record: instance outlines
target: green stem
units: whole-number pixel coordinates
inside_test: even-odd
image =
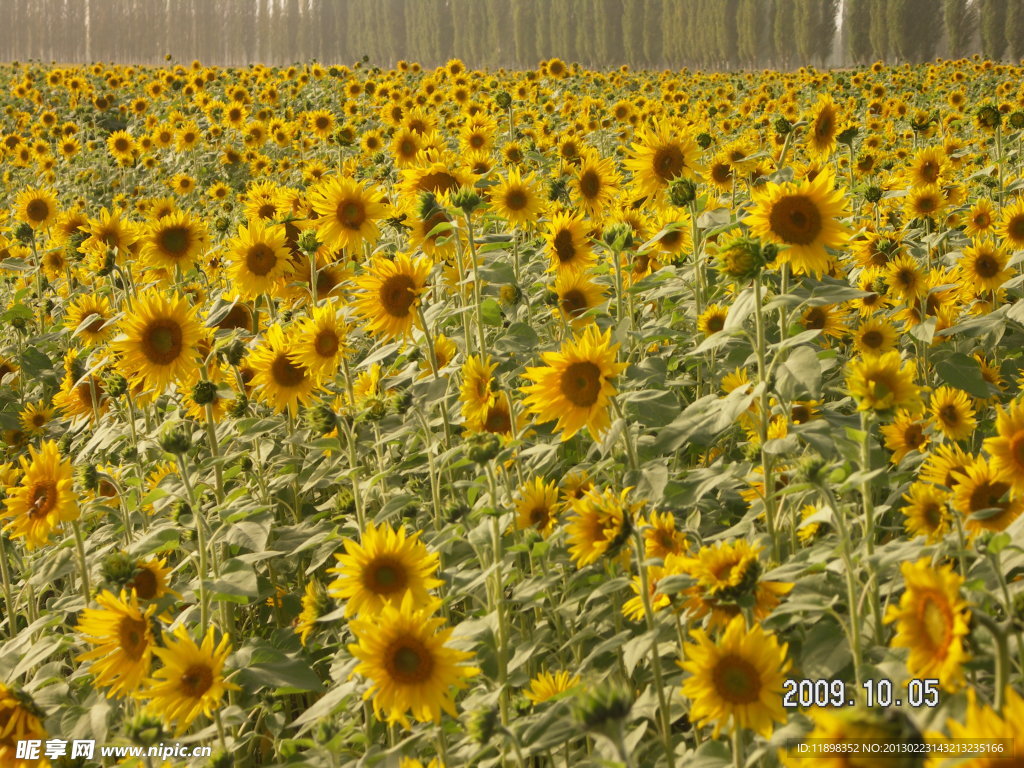
[[[193,488],[189,474],[185,454],[177,454],[177,461],[180,473],[192,511],[195,525],[197,546],[199,562],[198,567],[200,614],[200,624],[201,632],[205,635],[209,625],[209,598],[206,587],[206,582],[208,565],[207,556],[207,544],[205,527],[198,501]]]
[[[773,457],[765,451],[770,421],[770,408],[767,377],[767,365],[766,361],[767,349],[761,280],[757,275],[753,281],[755,310],[756,354],[759,384],[761,385],[759,403],[760,417],[761,459],[764,481],[764,495],[763,502],[773,561],[779,562],[781,556],[776,527],[776,515],[773,470]]]
[[[8,555],[6,549],[5,536],[0,531],[0,577],[2,579],[8,628],[8,634],[11,639],[17,634],[17,620],[16,606],[12,596],[12,590],[8,562]]]
[[[995,690],[994,709],[1001,714],[1005,700],[1005,692],[1007,687],[1009,668],[1009,657],[1007,637],[1007,628],[1001,626],[993,619],[982,611],[972,611],[972,616],[978,623],[986,628],[993,639],[996,647],[995,660],[995,675],[994,682]]]
[[[857,692],[861,691],[863,682],[861,641],[858,594],[851,548],[851,541],[843,512],[835,496],[827,485],[822,485],[822,491],[833,512],[833,518],[840,541],[840,551],[844,566],[850,627],[851,653],[854,666],[854,676]]]
[[[77,555],[81,572],[82,591],[86,606],[90,603],[91,589],[87,562],[85,554],[84,541],[81,530],[80,521],[76,519],[72,523]]]
[[[474,315],[476,321],[480,355],[484,355],[486,349],[481,302],[479,269],[475,244],[475,236],[472,225],[471,215],[466,213],[465,218],[470,255],[473,274],[473,288],[475,311]]]
[[[869,579],[872,583],[870,599],[874,622],[875,638],[877,643],[882,643],[882,616],[879,589],[879,581],[880,575],[875,573],[874,555],[875,535],[874,508],[869,479],[864,479],[861,483],[861,492],[865,522],[865,533],[867,556],[867,564]],[[861,430],[865,433],[861,445],[861,471],[865,476],[871,471],[871,449],[870,440],[874,417],[866,411],[861,411]]]

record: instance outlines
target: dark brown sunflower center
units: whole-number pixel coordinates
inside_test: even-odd
[[[959,410],[955,404],[948,404],[939,409],[938,416],[944,424],[952,428],[961,422],[961,415]]]
[[[1024,241],[1024,215],[1019,215],[1010,219],[1007,225],[1007,231],[1008,237],[1018,243]]]
[[[660,244],[665,248],[669,250],[673,249],[681,242],[682,236],[682,231],[677,229],[666,232],[660,239]]]
[[[394,317],[403,318],[409,315],[415,299],[415,283],[410,276],[403,274],[390,276],[381,286],[379,296],[382,306],[386,313]]]
[[[547,527],[546,526],[550,518],[549,510],[543,506],[530,509],[529,516],[530,523],[537,528]]]
[[[129,143],[124,137],[120,137],[115,140],[114,145],[115,150],[122,153],[126,152],[129,147]]]
[[[339,349],[340,343],[337,333],[330,329],[323,329],[315,336],[314,346],[316,353],[321,356],[329,358],[335,355]]]
[[[1024,473],[1024,431],[1019,431],[1010,438],[1009,445],[1009,452],[1013,460],[1017,465],[1019,471]]]
[[[355,200],[349,200],[339,203],[336,210],[336,215],[339,223],[347,229],[354,230],[359,230],[366,220],[366,212],[362,202]]]
[[[105,318],[99,314],[94,312],[87,316],[88,324],[84,327],[87,332],[92,333],[99,333],[105,322]]]
[[[199,664],[195,664],[188,667],[182,675],[180,679],[181,687],[181,692],[186,696],[194,698],[198,698],[202,696],[212,687],[213,681],[213,673],[209,666]]]
[[[566,229],[561,229],[555,236],[553,240],[553,246],[560,262],[565,263],[571,262],[576,255],[576,248],[573,237],[572,232]]]
[[[732,173],[729,165],[722,163],[717,163],[712,165],[711,170],[711,176],[714,181],[718,183],[726,183],[731,179]]]
[[[1009,503],[999,501],[1009,489],[1008,484],[998,481],[993,482],[983,481],[974,488],[969,499],[970,511],[974,512],[986,509],[1008,509]]]
[[[231,329],[235,328],[248,329],[251,325],[251,314],[247,307],[241,304],[235,304],[220,321],[217,326],[223,329]]]
[[[526,208],[528,204],[528,198],[524,190],[520,189],[512,189],[506,194],[504,202],[506,206],[509,210],[518,212]]]
[[[504,406],[492,406],[488,408],[487,415],[483,425],[485,431],[496,434],[508,434],[511,430],[511,419],[510,414]]]
[[[791,195],[782,198],[775,203],[769,215],[770,228],[774,234],[787,244],[808,245],[814,242],[822,231],[821,213],[813,200],[804,195]]]
[[[565,314],[574,315],[586,310],[588,305],[585,293],[578,289],[570,289],[560,296],[560,305]]]
[[[421,177],[416,186],[417,190],[422,191],[431,191],[436,193],[452,191],[459,187],[458,181],[450,174],[446,172],[440,171],[426,174]]]
[[[386,557],[380,557],[369,564],[364,572],[364,586],[373,593],[380,595],[389,595],[405,591],[408,581],[408,574],[403,564],[392,558]]]
[[[140,568],[128,585],[134,588],[139,599],[144,600],[148,600],[152,599],[156,596],[158,585],[157,579],[154,573],[147,568]]]
[[[306,370],[304,367],[294,364],[288,357],[284,351],[278,353],[271,366],[271,372],[274,382],[279,386],[285,388],[292,388],[297,387],[304,383],[307,377]]]
[[[744,658],[731,654],[723,657],[717,662],[712,673],[715,690],[719,697],[734,705],[750,704],[759,700],[761,689],[761,678],[756,668]]]
[[[135,662],[141,658],[148,645],[146,634],[147,627],[146,622],[129,617],[121,618],[119,629],[119,642],[121,650]]]
[[[579,188],[583,197],[589,200],[596,198],[600,193],[602,186],[600,175],[592,169],[588,169],[582,173],[579,179]]]
[[[998,261],[991,254],[986,253],[979,255],[975,262],[975,271],[978,276],[984,279],[990,279],[996,276],[1000,269]]]
[[[411,139],[404,139],[399,144],[399,154],[404,157],[412,157],[418,152],[418,145]]]
[[[597,402],[601,389],[602,378],[600,368],[592,362],[588,361],[574,362],[567,367],[561,375],[560,388],[564,397],[577,407],[591,407]]]
[[[404,638],[397,641],[389,650],[387,656],[389,662],[387,666],[391,677],[401,684],[410,685],[421,683],[430,679],[434,666],[434,661],[428,649],[417,640],[413,638]]]
[[[983,212],[976,215],[973,220],[974,225],[981,229],[987,228],[991,223],[991,217],[987,212]]]
[[[324,116],[318,116],[315,121],[315,127],[319,130],[325,130],[330,127],[331,123],[330,119]]]
[[[916,449],[924,443],[925,437],[922,425],[916,423],[910,425],[905,429],[904,436],[904,442],[908,447]]]
[[[155,320],[147,327],[143,335],[142,344],[143,352],[150,362],[159,365],[167,365],[178,359],[182,353],[182,331],[180,325],[171,318]]]
[[[870,349],[880,349],[884,343],[884,335],[878,330],[873,329],[864,333],[861,338],[863,345]]]
[[[929,183],[935,183],[939,176],[939,165],[932,161],[927,161],[921,166],[920,173],[921,178],[925,180]]]
[[[813,308],[806,313],[805,318],[805,325],[808,329],[819,330],[824,328],[827,322],[828,317],[826,312],[820,308]]]
[[[162,231],[160,235],[160,245],[162,250],[173,257],[179,257],[184,255],[187,251],[190,245],[191,235],[190,230],[186,227],[172,227]]]
[[[712,332],[712,333],[720,331],[724,328],[725,317],[721,314],[713,314],[706,319],[706,324],[708,331]]]
[[[277,261],[277,257],[273,249],[268,245],[264,243],[256,243],[251,246],[246,254],[246,266],[249,272],[260,277],[267,275],[276,265]]]
[[[28,218],[34,222],[41,222],[46,220],[50,214],[50,207],[46,201],[38,198],[30,201],[26,207],[26,213]]]
[[[30,488],[30,508],[29,513],[30,517],[42,517],[46,515],[54,508],[57,498],[57,488],[55,483],[46,481],[38,481]]]
[[[663,181],[667,183],[681,174],[685,167],[685,157],[680,147],[673,145],[659,148],[655,153],[653,160],[652,167],[656,175]]]
[[[938,200],[933,196],[922,196],[918,198],[916,207],[918,212],[919,213],[924,215],[932,213],[938,209]]]
[[[922,510],[922,517],[930,530],[937,530],[940,526],[942,522],[942,509],[941,505],[934,503],[927,503]]]

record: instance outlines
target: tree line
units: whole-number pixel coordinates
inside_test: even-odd
[[[165,55],[217,65],[280,64],[314,60],[327,64],[351,63],[365,57],[373,64],[389,67],[401,59],[434,66],[456,56],[472,67],[532,68],[542,59],[557,57],[599,70],[627,64],[636,68],[762,69],[865,64],[875,60],[921,62],[940,56],[959,58],[977,53],[994,60],[1024,58],[1024,0],[843,0],[713,0],[4,0],[5,23],[0,26],[0,61],[35,59],[68,63],[99,61],[151,64],[162,62]]]

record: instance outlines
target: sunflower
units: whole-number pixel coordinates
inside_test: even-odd
[[[998,234],[1004,239],[1004,243],[1015,249],[1024,248],[1024,198],[1018,198],[1014,204],[1002,210],[998,227]]]
[[[553,530],[559,508],[557,484],[537,476],[519,487],[515,501],[516,525],[520,530],[533,529],[537,531],[546,539]]]
[[[137,594],[121,591],[119,597],[105,590],[95,598],[100,609],[85,608],[75,629],[84,635],[84,640],[95,648],[78,656],[75,661],[91,661],[89,671],[93,674],[95,684],[109,688],[107,696],[121,698],[136,691],[150,671],[152,654],[155,643],[151,627],[151,618],[157,607],[154,603],[144,611],[139,608]]]
[[[754,619],[765,619],[779,603],[781,598],[793,588],[792,583],[761,580],[762,567],[759,558],[760,548],[742,539],[703,547],[692,557],[686,559],[683,570],[695,579],[697,583],[685,591],[687,597],[685,607],[697,618],[708,616],[711,627],[724,627],[739,613],[743,604],[752,604]]]
[[[977,423],[974,409],[969,398],[965,392],[947,386],[943,386],[934,390],[931,394],[929,408],[932,418],[932,422],[941,433],[951,440],[964,440],[972,434]]]
[[[558,272],[552,289],[557,299],[558,311],[565,320],[577,329],[593,322],[594,318],[588,311],[602,305],[607,299],[602,286],[594,282],[588,272],[580,270],[563,270]]]
[[[183,624],[178,626],[172,635],[164,634],[163,647],[154,647],[153,652],[163,662],[163,667],[156,671],[137,695],[148,701],[147,710],[175,727],[175,737],[180,736],[201,713],[213,719],[215,710],[220,706],[226,690],[240,690],[238,686],[226,681],[223,675],[224,662],[231,651],[230,639],[225,633],[215,645],[215,630],[211,626],[198,647]]]
[[[71,331],[73,337],[80,339],[87,345],[97,345],[107,340],[112,333],[113,329],[111,322],[114,316],[108,298],[103,295],[92,292],[82,292],[73,299],[67,309],[65,317],[65,327]]]
[[[872,410],[881,411],[901,408],[913,410],[920,406],[919,389],[914,382],[915,370],[912,362],[904,362],[898,351],[894,350],[880,355],[863,356],[850,361],[847,366],[846,382],[849,391],[857,403],[858,410]]]
[[[580,684],[581,680],[578,675],[573,675],[569,672],[563,670],[556,672],[541,672],[530,681],[529,690],[525,692],[524,697],[535,705],[543,703],[564,695],[573,690]]]
[[[688,643],[682,648],[684,659],[679,665],[691,675],[683,682],[682,694],[691,700],[690,717],[697,727],[713,722],[716,739],[722,729],[747,728],[767,738],[771,735],[774,723],[784,723],[787,717],[782,705],[783,681],[792,664],[787,655],[788,644],[780,644],[773,633],[767,632],[758,624],[747,630],[743,616],[736,616],[731,620],[722,636],[715,642],[704,630],[698,629],[690,633],[697,643]]]
[[[633,183],[640,195],[655,198],[674,180],[682,177],[693,178],[696,172],[699,149],[693,138],[687,134],[679,132],[673,125],[666,121],[662,121],[652,128],[641,128],[636,135],[637,141],[631,144],[624,165],[633,175]]]
[[[292,362],[309,370],[312,375],[320,379],[329,379],[336,373],[341,360],[347,350],[348,327],[339,317],[335,302],[328,302],[321,306],[313,308],[311,316],[303,319],[293,329],[291,333],[294,343],[291,353]]]
[[[413,204],[423,192],[429,192],[441,198],[451,194],[464,187],[472,188],[475,180],[468,171],[460,167],[455,158],[445,153],[439,153],[432,151],[422,151],[418,156],[415,164],[401,171],[402,179],[399,185],[401,199]]]
[[[17,756],[19,742],[31,740],[42,742],[48,738],[48,734],[43,724],[44,714],[27,693],[0,683],[0,721],[3,725],[0,729],[0,765],[4,768],[48,768],[51,764],[48,759],[23,759]]]
[[[952,489],[965,477],[967,467],[971,462],[973,458],[955,443],[947,443],[937,447],[926,459],[920,471],[920,479]]]
[[[592,564],[605,555],[614,556],[626,541],[632,528],[632,519],[643,504],[626,500],[632,488],[626,488],[617,494],[613,489],[608,488],[601,492],[592,488],[570,501],[571,514],[566,526],[570,556],[579,568]],[[628,556],[628,549],[622,553]]]
[[[680,555],[687,549],[687,540],[685,535],[677,529],[676,519],[672,512],[654,512],[647,518],[641,518],[638,522],[638,527],[642,530],[645,548],[645,557],[650,558],[664,559],[670,555]]]
[[[549,223],[545,237],[551,262],[550,271],[574,270],[583,272],[593,263],[595,256],[590,246],[585,222],[579,214],[572,212],[563,212],[555,215]]]
[[[654,565],[646,566],[646,577],[648,596],[652,612],[657,612],[671,605],[673,600],[670,595],[659,591],[659,583],[666,577],[685,573],[685,558],[675,555],[670,555],[665,558],[663,565]],[[635,595],[622,604],[622,614],[628,619],[635,622],[641,622],[646,619],[647,609],[643,595],[644,584],[640,574],[635,574],[630,581],[630,589]]]
[[[867,317],[853,332],[853,341],[856,351],[863,355],[882,354],[895,349],[898,338],[897,330],[888,320],[878,317]]]
[[[165,216],[149,224],[143,237],[140,257],[148,265],[159,268],[188,270],[209,244],[209,233],[204,223],[187,213],[178,211]]]
[[[46,426],[52,421],[54,414],[54,408],[47,405],[41,400],[34,403],[27,403],[19,414],[19,422],[24,432],[33,436],[38,436],[44,434]]]
[[[407,254],[398,253],[393,260],[378,255],[370,261],[364,274],[355,279],[357,294],[353,302],[357,313],[363,317],[368,331],[388,339],[410,335],[414,324],[418,327],[417,308],[431,269],[431,261],[423,257],[410,258]]]
[[[865,749],[866,744],[890,744],[917,743],[909,738],[900,719],[890,716],[888,712],[854,708],[832,709],[812,708],[805,711],[815,725],[804,738],[805,743],[814,744],[816,750],[820,749],[822,753],[814,755],[813,764],[819,768],[880,768],[894,763],[885,758],[877,757],[850,757]],[[777,752],[781,763],[788,768],[806,768],[809,760],[796,749],[788,748]],[[912,760],[907,765],[922,766],[923,762]],[[895,765],[903,767],[902,761],[896,760]]]
[[[838,221],[846,214],[843,189],[835,189],[835,180],[831,172],[821,172],[812,181],[805,179],[798,183],[788,182],[781,184],[769,183],[753,192],[754,208],[751,214],[744,220],[754,234],[767,242],[786,247],[779,257],[789,262],[797,273],[819,275],[828,270],[832,260],[826,249],[843,247],[849,239],[847,229]]]
[[[295,413],[299,404],[305,405],[309,403],[317,386],[316,378],[310,370],[294,361],[294,338],[286,336],[280,325],[276,323],[268,329],[265,339],[249,356],[248,361],[254,373],[251,383],[257,397],[279,413],[287,409]]]
[[[227,248],[230,261],[228,272],[233,286],[243,298],[255,299],[264,294],[274,294],[283,278],[287,277],[293,269],[287,244],[287,235],[285,227],[279,224],[272,224],[256,219],[239,228],[236,236],[228,241]]]
[[[407,595],[415,609],[431,604],[432,599],[428,591],[443,584],[434,576],[439,566],[439,554],[429,552],[421,541],[419,530],[409,535],[404,525],[395,529],[385,522],[378,527],[369,521],[358,542],[348,538],[342,541],[346,554],[335,554],[339,565],[327,571],[338,575],[328,586],[330,596],[346,601],[345,616],[373,617],[380,614],[385,605],[400,603]]]
[[[996,768],[1006,766],[1010,768],[1019,768],[1019,745],[1024,737],[1024,698],[1009,685],[1005,688],[1002,712],[997,712],[993,708],[978,703],[976,690],[970,687],[967,692],[967,705],[962,724],[951,719],[946,722],[955,756],[957,745],[968,743],[996,743],[1013,744],[1017,753],[1016,760],[1007,755],[988,752],[986,756],[979,756],[966,762],[962,756],[945,757],[941,762],[936,759],[934,768]]]
[[[166,558],[158,558],[154,557],[147,560],[137,560],[135,564],[136,568],[130,580],[125,583],[125,588],[133,591],[140,600],[149,601],[157,600],[166,594],[178,594],[168,587],[168,578],[172,570],[166,567],[167,563]]]
[[[947,205],[947,201],[942,189],[935,185],[926,185],[911,189],[907,197],[904,209],[908,218],[915,219],[936,218]]]
[[[118,326],[121,334],[111,345],[118,355],[117,365],[125,377],[159,393],[170,383],[183,377],[196,367],[197,347],[202,337],[202,329],[197,319],[198,309],[189,305],[188,301],[176,293],[167,294],[157,290],[150,290],[137,296],[129,313]]]
[[[953,571],[952,565],[933,567],[926,556],[914,562],[903,562],[901,568],[906,588],[897,605],[889,604],[884,619],[885,623],[896,623],[897,632],[892,641],[892,647],[910,649],[906,665],[912,677],[937,678],[944,689],[955,691],[963,683],[963,665],[970,659],[964,644],[969,631],[970,612],[961,595],[962,577]]]
[[[377,222],[385,217],[387,210],[380,193],[351,178],[343,177],[330,177],[316,186],[309,195],[310,206],[320,216],[316,221],[318,239],[335,250],[346,249],[349,253],[358,252],[364,242],[373,245],[379,237]]]
[[[476,355],[469,355],[462,367],[462,381],[459,400],[462,404],[461,408],[463,419],[466,424],[475,424],[482,423],[486,418],[486,413],[496,400],[496,394],[493,389],[493,372],[498,363],[491,361],[489,356],[482,358]]]
[[[998,407],[995,424],[997,436],[986,438],[983,445],[990,457],[990,467],[1001,479],[1012,484],[1018,496],[1024,489],[1024,400],[1017,399],[1006,408]]]
[[[826,95],[820,98],[815,108],[806,137],[806,149],[809,156],[816,160],[827,160],[835,150],[838,130],[838,117],[835,105],[831,98]]]
[[[996,218],[994,206],[990,199],[982,197],[977,200],[968,212],[964,230],[964,234],[973,239],[988,235],[993,232]]]
[[[17,220],[29,225],[33,231],[48,227],[56,218],[59,212],[58,202],[55,193],[49,188],[29,188],[19,193],[15,199],[15,210],[14,215]]]
[[[115,161],[122,165],[130,166],[134,162],[137,146],[133,137],[127,131],[119,130],[111,133],[108,137],[106,142],[108,151]]]
[[[930,543],[938,543],[950,529],[951,519],[948,510],[949,492],[929,483],[915,482],[910,487],[909,492],[901,497],[907,502],[901,509],[906,530],[912,536],[924,535]]]
[[[431,617],[441,601],[434,601],[418,609],[411,592],[407,592],[399,605],[385,604],[378,614],[351,620],[349,626],[358,642],[349,646],[349,650],[359,661],[353,672],[369,678],[374,684],[363,696],[371,700],[378,719],[384,712],[389,723],[399,723],[409,729],[408,711],[417,721],[439,723],[442,711],[456,716],[451,690],[467,688],[466,680],[480,673],[480,669],[461,663],[473,657],[471,653],[455,650],[446,645],[452,633],[451,627],[442,629],[444,618]]]
[[[925,430],[926,422],[908,411],[899,410],[891,424],[882,426],[880,430],[884,438],[885,447],[893,452],[890,459],[893,464],[899,464],[905,456],[914,451],[923,452],[929,441],[928,435]]]
[[[492,210],[513,226],[527,226],[536,222],[543,213],[544,202],[537,190],[535,176],[532,174],[523,179],[519,169],[512,169],[505,178],[488,191]]]
[[[555,429],[561,432],[561,438],[564,442],[586,426],[593,439],[598,439],[610,425],[608,410],[610,400],[617,392],[613,381],[628,365],[615,361],[619,344],[612,344],[610,328],[602,334],[593,323],[580,335],[564,343],[559,351],[541,353],[545,365],[540,367],[527,367],[524,376],[533,383],[520,388],[527,396],[525,403],[527,409],[542,423],[557,419]]]
[[[940,183],[946,160],[944,154],[940,149],[932,147],[919,150],[912,160],[906,175],[907,181],[911,187],[925,187],[931,185],[939,185]]]
[[[996,532],[1003,531],[1024,512],[1024,499],[1017,497],[1009,497],[1011,483],[1004,481],[991,464],[983,458],[977,458],[967,464],[961,477],[953,490],[953,506],[966,517],[965,525],[972,534],[978,534],[985,530]]]
[[[300,637],[301,645],[306,646],[310,636],[317,630],[320,619],[333,611],[335,607],[333,600],[318,579],[314,579],[307,583],[301,602],[302,610],[296,620],[295,631]]]
[[[923,269],[911,255],[905,254],[893,259],[885,269],[886,281],[891,292],[903,301],[909,304],[914,303],[927,294],[928,290],[927,277]]]
[[[18,487],[8,488],[4,504],[6,508],[0,512],[0,518],[12,518],[3,528],[11,539],[24,538],[27,550],[34,550],[48,543],[53,531],[59,528],[61,523],[76,520],[80,513],[77,498],[73,489],[72,463],[68,460],[62,460],[56,442],[47,440],[42,442],[38,450],[33,446],[29,446],[29,457],[20,456],[19,460],[22,473]]]
[[[601,157],[596,151],[583,152],[579,166],[574,171],[569,185],[570,193],[574,202],[594,220],[599,220],[605,210],[611,206],[618,191],[620,180],[611,157]]]
[[[958,263],[959,270],[965,285],[978,294],[984,291],[995,291],[1014,274],[1008,267],[1009,255],[1005,250],[986,240],[975,240],[972,245],[963,249],[963,255]]]
[[[715,333],[723,330],[728,313],[728,307],[718,304],[710,304],[697,319],[697,326],[699,331],[706,336],[710,336]]]

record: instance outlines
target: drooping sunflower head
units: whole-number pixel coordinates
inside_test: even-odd
[[[611,487],[600,491],[590,488],[581,498],[570,501],[571,514],[567,526],[570,556],[580,568],[595,562],[604,555],[613,556],[619,553],[633,528],[633,522],[644,503],[628,499],[633,488],[626,488],[617,493]]]
[[[358,542],[349,538],[342,541],[346,553],[336,555],[339,564],[328,571],[338,575],[328,586],[329,595],[345,601],[345,615],[374,616],[387,604],[400,603],[408,593],[415,608],[431,604],[430,590],[443,584],[434,576],[439,566],[439,555],[430,552],[420,540],[419,532],[409,533],[404,525],[394,529],[388,522],[377,526],[369,521]]]
[[[133,303],[131,310],[118,327],[122,334],[111,344],[119,356],[117,364],[122,374],[131,381],[139,383],[148,389],[160,392],[173,382],[182,378],[197,366],[197,349],[203,335],[197,316],[197,308],[190,305],[187,299],[175,293],[170,295],[155,289],[140,294]]]
[[[328,614],[334,609],[335,605],[333,600],[319,580],[313,579],[307,583],[301,602],[302,610],[297,619],[295,629],[296,633],[300,635],[300,642],[305,647],[310,637],[321,626],[320,619]]]

